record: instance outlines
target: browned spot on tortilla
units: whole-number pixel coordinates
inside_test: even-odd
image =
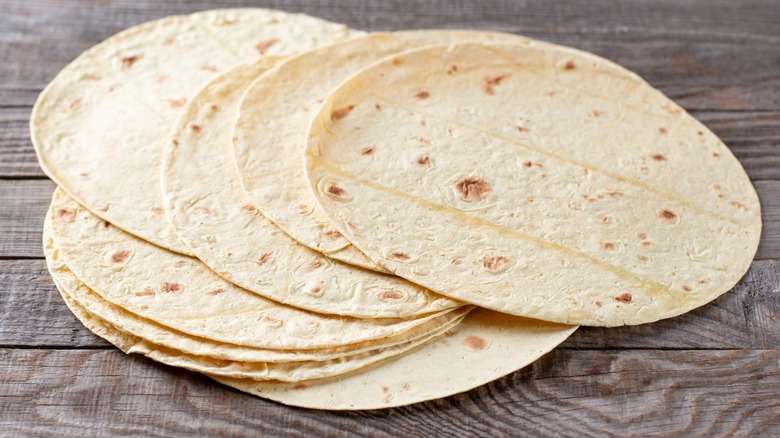
[[[275,38],[271,38],[263,41],[255,45],[255,48],[260,55],[264,55],[270,48],[279,42],[279,39]]]
[[[334,183],[330,183],[326,188],[326,192],[329,194],[337,197],[343,195],[345,192],[345,190]]]
[[[187,101],[187,99],[186,98],[182,98],[180,99],[168,100],[169,103],[171,108],[179,108],[185,105]]]
[[[195,207],[194,210],[196,213],[203,214],[213,217],[217,217],[218,215],[216,211],[207,207],[199,206],[200,207]]]
[[[172,45],[174,44],[176,40],[175,37],[169,37],[164,40],[163,44],[167,46]]]
[[[263,265],[270,261],[272,256],[272,252],[270,251],[265,251],[258,256],[256,260],[256,263]]]
[[[645,233],[638,233],[637,236],[639,239],[643,240],[647,238],[647,234]]]
[[[334,121],[340,120],[347,116],[350,112],[354,109],[355,105],[350,105],[336,109],[331,112],[331,120]]]
[[[431,165],[431,161],[428,155],[425,155],[420,157],[416,159],[416,164],[421,166],[428,167]]]
[[[699,130],[698,132],[697,130],[697,135],[702,136],[704,135],[703,131]]]
[[[419,90],[415,95],[416,98],[420,100],[422,100],[426,99],[430,97],[430,93],[426,90]]]
[[[612,220],[610,216],[604,215],[600,218],[602,222],[602,223],[606,225],[606,224],[610,224]]]
[[[393,398],[393,394],[388,394],[383,400],[385,404],[387,404],[391,402]]]
[[[482,266],[486,271],[491,272],[498,272],[507,267],[511,261],[508,257],[503,256],[499,255],[486,255],[482,257]]]
[[[101,225],[105,228],[109,228],[111,225],[109,221],[103,220],[102,222],[101,220]]]
[[[202,130],[201,126],[200,125],[192,124],[190,127],[192,131],[196,133],[200,133]]]
[[[396,66],[400,65],[403,61],[403,59],[399,57],[396,57],[391,60],[393,61],[391,61],[394,66]]]
[[[324,289],[324,285],[325,285],[324,281],[319,281],[309,290],[309,294],[317,296],[317,295],[321,295]]]
[[[74,111],[78,110],[81,106],[83,101],[83,97],[79,97],[72,99],[66,106],[66,110],[69,111]]]
[[[664,220],[671,221],[673,221],[677,219],[677,215],[673,212],[667,209],[663,209],[658,212],[658,217]]]
[[[312,261],[305,267],[304,266],[303,272],[307,272],[305,273],[311,272],[325,266],[326,263],[322,260],[321,259],[317,259]]]
[[[514,127],[517,131],[521,133],[527,132],[530,130],[527,128],[522,126],[516,125],[514,125]]]
[[[375,151],[375,147],[373,146],[369,147],[366,147],[361,150],[361,155],[365,156],[372,155]]]
[[[658,130],[659,133],[663,134],[667,134],[668,132],[667,128],[663,127],[659,127]]]
[[[299,390],[304,390],[309,388],[309,385],[305,383],[301,382],[299,382],[297,383],[291,387],[292,390],[301,391]]]
[[[410,138],[424,145],[426,145],[430,144],[430,139],[424,137],[418,136],[414,136]]]
[[[576,65],[574,61],[572,60],[566,60],[563,65],[563,69],[568,71],[576,69]]]
[[[467,337],[463,340],[463,344],[467,346],[470,349],[474,351],[482,351],[486,349],[489,345],[488,341],[481,337],[473,335]]]
[[[628,304],[632,304],[633,300],[632,294],[628,293],[629,292],[624,292],[614,297],[614,300],[623,303]]]
[[[174,282],[163,282],[161,288],[162,292],[169,293],[177,293],[182,292],[184,288],[182,284]]]
[[[527,168],[534,167],[540,167],[540,168],[544,167],[542,164],[533,162],[531,161],[527,161],[523,163],[523,166]]]
[[[455,64],[451,64],[453,65],[450,65],[447,71],[447,74],[450,75],[458,71],[458,66]]]
[[[451,260],[451,264],[456,265],[456,266],[462,264],[462,259],[456,257]]]
[[[602,306],[602,302],[598,300],[597,300],[593,302],[594,306],[598,308],[600,308]]]
[[[389,387],[382,385],[382,389],[383,393],[388,393],[389,391]]]
[[[404,383],[402,387],[402,391],[408,391],[411,387],[410,383],[406,382],[407,383]]]
[[[84,79],[95,81],[101,80],[102,79],[101,76],[92,74],[86,74],[85,76],[84,74]]]
[[[646,246],[651,246],[652,244],[652,242],[648,241],[643,241],[642,240],[641,245]]]
[[[156,206],[154,207],[150,210],[156,214],[160,215],[164,214],[164,209],[160,207]]]
[[[217,288],[213,290],[208,292],[207,295],[211,296],[215,296],[225,292],[225,289],[223,288]]]
[[[598,118],[599,117],[603,116],[605,114],[604,111],[596,109],[591,109],[589,113],[589,116]]]
[[[505,74],[501,74],[503,75],[488,76],[483,79],[482,89],[486,94],[491,95],[495,95],[495,87],[499,85],[504,79],[509,76]]]
[[[142,290],[144,291],[136,292],[133,294],[136,296],[151,296],[155,294],[155,291],[149,287],[146,287]]]
[[[468,202],[483,200],[492,189],[482,178],[472,177],[465,177],[455,182],[455,186],[461,199]]]
[[[116,252],[111,255],[111,262],[117,264],[122,263],[128,260],[131,254],[131,250],[121,250]]]
[[[339,231],[335,230],[330,230],[328,231],[323,233],[324,236],[332,240],[336,240],[341,238],[343,236],[342,235]]]
[[[602,248],[608,250],[614,249],[615,246],[614,243],[610,242],[604,242],[606,243],[602,243]]]
[[[375,103],[374,106],[375,110],[380,111],[382,108],[381,104],[379,103]]]
[[[642,262],[646,262],[648,261],[648,257],[643,255],[638,255],[636,256],[637,260],[638,260]]]
[[[530,198],[530,197],[525,200],[529,203],[534,203],[535,201],[535,199],[534,198]]]
[[[666,161],[667,159],[664,155],[658,154],[655,154],[651,155],[651,158],[656,161]]]
[[[712,155],[715,159],[716,158],[720,157],[720,153],[716,152],[713,152]]]
[[[420,125],[424,127],[427,126],[427,121],[425,117],[426,116],[422,116],[419,121]]]
[[[743,203],[736,201],[730,201],[729,204],[737,208],[742,211],[747,211],[748,209]]]
[[[274,325],[279,324],[281,324],[283,321],[277,318],[272,317],[268,315],[263,315],[259,320],[262,322]]]
[[[671,114],[677,114],[681,113],[681,109],[677,108],[672,105],[668,103],[665,103],[662,107],[664,110]]]
[[[393,301],[402,299],[406,296],[403,292],[395,290],[385,290],[379,293],[378,298],[383,301]]]
[[[161,75],[156,78],[156,82],[159,84],[163,84],[169,81],[170,77],[167,75],[163,75],[165,74]]]
[[[249,203],[244,205],[241,208],[242,211],[253,213],[257,211],[257,208],[252,204]]]
[[[621,191],[617,190],[610,190],[606,192],[605,193],[605,194],[611,197],[622,196],[625,194]]]
[[[640,169],[641,172],[645,173],[649,171],[649,167],[645,166],[641,166]]]
[[[122,65],[125,67],[132,67],[135,63],[141,59],[143,55],[132,55],[134,56],[125,57],[121,58]]]
[[[707,282],[709,281],[705,279],[701,279],[696,282],[701,285],[709,283]]]
[[[407,254],[401,251],[394,251],[387,254],[386,258],[391,260],[404,261],[411,259],[411,257]]]
[[[172,140],[172,145],[173,143],[174,147],[178,147],[180,144],[179,139],[174,137]]]
[[[74,210],[66,208],[61,208],[57,210],[57,216],[67,222],[72,222],[75,218],[76,214]]]
[[[218,68],[215,67],[210,65],[203,65],[199,68],[203,71],[213,72],[215,73],[219,71]]]

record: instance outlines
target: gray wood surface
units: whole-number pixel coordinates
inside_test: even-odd
[[[209,1],[3,0],[0,4],[0,396],[0,436],[528,436],[780,436],[780,145],[780,2],[772,0],[551,1],[539,0],[382,1],[342,0]],[[38,168],[29,138],[27,122],[36,96],[61,68],[82,51],[126,27],[151,19],[208,8],[246,5],[272,7],[311,14],[369,31],[413,28],[475,28],[514,32],[595,52],[636,71],[703,121],[732,149],[754,181],[763,205],[764,228],[757,260],[734,290],[708,305],[680,317],[642,326],[611,329],[582,328],[559,348],[527,368],[464,394],[404,408],[356,413],[336,413],[290,408],[222,387],[201,376],[122,354],[81,326],[65,307],[47,274],[41,251],[41,224],[54,186]]]

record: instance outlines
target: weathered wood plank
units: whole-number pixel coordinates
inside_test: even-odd
[[[620,351],[556,350],[527,368],[469,392],[444,399],[391,410],[358,412],[329,412],[290,408],[231,390],[192,373],[161,366],[143,358],[123,356],[119,351],[81,350],[0,350],[0,382],[3,388],[0,428],[10,434],[39,434],[93,436],[133,435],[154,436],[384,436],[462,436],[466,435],[563,436],[645,435],[666,436],[769,436],[780,434],[780,375],[777,370],[780,354],[777,350],[679,351]]]
[[[780,261],[776,260],[756,261],[743,280],[731,291],[708,305],[678,317],[650,324],[617,328],[580,328],[561,348],[567,349],[628,349],[632,348],[653,349],[780,349]],[[106,343],[92,336],[69,313],[49,277],[43,260],[0,260],[0,346],[51,347],[87,346],[92,347],[106,347]]]
[[[54,184],[48,180],[0,180],[0,203],[3,207],[0,211],[0,244],[0,257],[8,258],[17,257],[42,257],[41,241],[43,220],[51,199]],[[756,181],[755,185],[762,203],[763,228],[760,248],[757,255],[758,259],[780,258],[780,181]]]
[[[50,180],[0,180],[0,223],[0,257],[42,257],[42,234],[43,220],[51,200],[51,196],[55,186]]]
[[[684,2],[615,2],[607,0],[592,1],[585,7],[573,0],[558,3],[553,7],[541,0],[522,2],[469,0],[456,3],[435,1],[410,3],[402,0],[367,3],[356,0],[335,0],[326,2],[285,0],[273,2],[270,6],[297,12],[309,13],[367,30],[389,30],[430,27],[467,27],[515,32],[589,50],[614,60],[638,72],[688,109],[780,110],[780,79],[775,73],[780,67],[775,48],[780,41],[780,12],[771,2],[759,1],[742,2],[695,0]],[[252,1],[136,2],[130,7],[117,1],[106,1],[99,9],[75,0],[45,4],[20,0],[6,0],[0,7],[0,57],[6,61],[0,68],[0,101],[7,105],[31,104],[38,92],[60,68],[84,50],[124,28],[147,20],[208,8],[258,5]]]

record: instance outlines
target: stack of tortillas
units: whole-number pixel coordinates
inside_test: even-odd
[[[415,31],[367,34],[308,16],[258,9],[211,11],[163,19],[131,28],[92,48],[68,65],[41,94],[31,118],[32,137],[42,167],[58,184],[45,225],[44,242],[49,269],[67,305],[89,329],[129,353],[139,353],[163,363],[201,372],[227,385],[290,405],[327,409],[367,409],[403,405],[462,392],[526,366],[565,340],[578,325],[611,326],[648,323],[702,306],[730,289],[746,271],[758,246],[761,223],[758,197],[739,162],[712,132],[633,73],[599,57],[572,49],[506,34],[471,31]]]

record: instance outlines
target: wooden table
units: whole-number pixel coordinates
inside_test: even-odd
[[[541,1],[435,1],[279,0],[271,2],[223,1],[162,2],[152,1],[3,0],[0,4],[0,338],[0,435],[309,436],[336,435],[399,436],[462,435],[573,436],[633,435],[780,436],[780,75],[780,1],[699,0],[551,2]],[[764,230],[758,255],[747,275],[730,293],[687,315],[653,324],[615,329],[582,328],[564,344],[529,367],[467,393],[399,409],[351,413],[336,413],[290,408],[228,389],[196,374],[156,364],[144,357],[126,356],[85,329],[66,309],[46,271],[40,242],[43,217],[54,185],[39,169],[28,137],[28,119],[35,97],[58,70],[84,50],[121,29],[151,19],[208,8],[252,4],[313,14],[369,31],[426,27],[475,28],[514,32],[595,52],[633,69],[704,122],[730,146],[753,180],[763,203]]]

